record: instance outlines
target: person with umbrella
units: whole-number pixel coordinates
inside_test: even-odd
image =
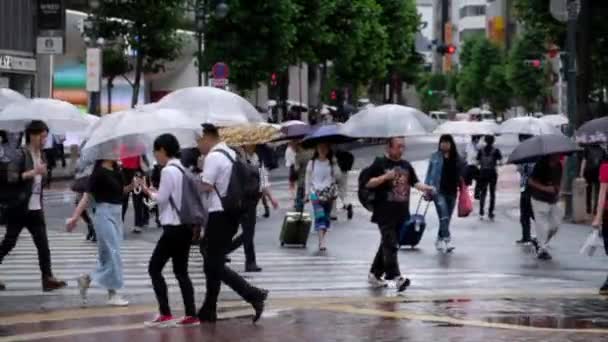
[[[480,169],[479,183],[480,181],[480,219],[484,219],[485,209],[485,200],[489,187],[490,198],[490,202],[488,210],[488,217],[492,222],[494,219],[494,213],[496,197],[496,188],[498,176],[497,169],[498,164],[502,161],[502,155],[500,150],[494,146],[495,138],[491,135],[486,135],[484,140],[487,145],[480,149],[477,158]]]
[[[604,158],[602,161],[599,171],[599,179],[600,187],[598,201],[598,209],[595,214],[592,226],[596,229],[600,230],[601,234],[599,234],[603,237],[605,253],[608,255],[608,201],[605,200],[608,195],[608,144],[602,143],[601,149],[604,151]],[[602,295],[608,295],[608,276],[598,292]]]
[[[331,225],[331,215],[333,204],[337,196],[336,163],[333,153],[328,143],[319,143],[316,147],[313,157],[309,162],[306,169],[306,193],[313,206],[315,222],[315,229],[318,233],[319,239],[319,251],[326,251],[326,235]]]
[[[438,150],[431,156],[427,172],[425,183],[431,185],[437,190],[432,197],[435,204],[439,220],[439,226],[438,235],[435,246],[438,252],[448,253],[453,251],[454,247],[450,246],[451,238],[449,227],[452,215],[455,207],[462,174],[465,166],[464,162],[460,157],[456,145],[452,136],[448,134],[440,136]]]
[[[39,265],[42,275],[42,289],[46,292],[60,289],[66,286],[65,282],[54,277],[51,268],[51,258],[42,203],[44,180],[47,174],[47,168],[42,150],[49,136],[48,126],[43,121],[31,121],[25,129],[26,147],[22,149],[18,159],[7,173],[7,180],[10,190],[4,189],[2,191],[14,191],[11,197],[15,199],[7,210],[7,225],[6,232],[0,246],[0,265],[3,260],[13,249],[23,228],[27,229],[31,235],[38,252]],[[0,282],[0,289],[5,289],[4,285]]]

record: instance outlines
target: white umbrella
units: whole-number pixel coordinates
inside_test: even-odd
[[[507,120],[500,125],[500,130],[499,130],[501,134],[522,134],[535,135],[558,134],[563,134],[560,130],[544,121],[537,118],[527,116],[525,117],[518,117]]]
[[[31,100],[16,102],[10,104],[0,112],[0,129],[16,132],[24,131],[26,125],[33,120],[39,120],[43,121],[49,126],[49,130],[54,134],[64,134],[71,131],[80,131],[86,129],[89,125],[89,123],[82,113],[76,106],[64,101],[53,99],[36,98]]]
[[[482,109],[478,107],[474,107],[467,111],[467,114],[478,115],[482,114],[483,110]]]
[[[95,115],[89,114],[84,114],[84,117],[90,125],[84,130],[71,132],[66,132],[65,137],[66,139],[64,143],[65,146],[74,146],[72,145],[80,146],[84,140],[84,138],[90,135],[95,123],[100,120],[100,117]]]
[[[201,129],[199,123],[181,111],[170,109],[144,109],[139,108],[105,115],[92,127],[91,132],[81,152],[86,160],[111,159],[115,160],[120,158],[129,157],[145,154],[149,151],[155,138],[162,134],[169,133],[174,134],[178,139],[182,148],[195,147],[197,134]]]
[[[198,124],[211,123],[220,126],[232,126],[255,122],[263,122],[264,120],[254,106],[250,104],[247,100],[231,92],[212,87],[191,87],[178,90],[171,93],[162,98],[155,106],[157,108],[165,108],[181,110],[188,115],[197,120]]]
[[[282,128],[283,127],[288,127],[298,125],[309,125],[303,121],[297,120],[288,120],[290,121],[286,121],[280,124]]]
[[[359,113],[354,115],[345,123],[340,127],[340,133],[344,135],[356,138],[386,138],[402,136],[423,135],[427,134],[435,129],[437,125],[435,121],[417,109],[399,105],[390,104],[367,109]]]
[[[448,121],[438,126],[433,132],[435,134],[468,135],[494,135],[498,133],[499,127],[496,123],[485,121],[481,122],[477,121]]]
[[[1,111],[10,104],[14,102],[20,102],[25,101],[28,99],[26,97],[19,93],[11,89],[5,88],[0,88],[0,111]]]
[[[565,125],[567,125],[569,122],[568,118],[565,115],[561,114],[552,114],[548,115],[544,115],[540,117],[540,120],[544,121],[548,123],[553,126],[558,127]]]

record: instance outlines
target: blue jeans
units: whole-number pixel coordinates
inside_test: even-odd
[[[439,225],[438,240],[450,240],[450,232],[449,227],[451,219],[456,203],[457,195],[449,195],[440,193],[435,196],[434,201],[439,220],[440,221]]]
[[[122,206],[118,204],[96,203],[95,208],[94,224],[97,237],[98,254],[97,267],[95,271],[90,275],[92,280],[108,290],[116,290],[123,288],[123,266],[121,256],[121,245],[123,238],[123,225],[121,217]]]

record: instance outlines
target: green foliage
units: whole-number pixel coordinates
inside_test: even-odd
[[[448,83],[448,79],[444,74],[438,73],[428,73],[420,75],[420,80],[417,86],[417,91],[421,101],[421,109],[425,112],[441,109],[447,89]]]
[[[545,71],[541,68],[535,68],[532,66],[525,65],[525,60],[530,59],[530,53],[538,50],[543,46],[543,42],[540,36],[530,33],[526,33],[517,39],[509,55],[509,60],[507,68],[507,76],[508,82],[513,90],[513,94],[518,100],[519,104],[531,112],[535,110],[540,100],[546,92]]]
[[[292,0],[295,6],[295,10],[293,22],[296,28],[295,36],[292,49],[293,54],[291,58],[292,63],[304,62],[312,64],[318,64],[324,62],[321,50],[331,42],[330,26],[327,18],[335,8],[335,1],[331,0]]]
[[[415,0],[375,0],[382,8],[381,22],[385,29],[390,45],[388,67],[389,72],[399,76],[406,75],[412,79],[412,58],[417,58],[415,50],[415,38],[420,26],[420,18],[417,12]]]
[[[127,73],[131,70],[128,60],[124,53],[124,46],[117,46],[107,47],[103,49],[103,59],[102,57],[103,65],[103,77],[109,79],[109,84],[115,78],[119,76],[123,75]]]
[[[228,16],[221,18],[211,17],[207,25],[205,50],[202,65],[204,69],[209,70],[215,62],[223,61],[229,65],[231,70],[230,81],[241,91],[256,89],[260,82],[266,81],[271,73],[285,70],[293,56],[290,52],[296,39],[296,29],[294,23],[297,7],[291,0],[230,0],[226,2],[230,9]]]
[[[182,7],[182,0],[156,0],[153,6],[147,5],[142,6],[138,1],[100,1],[100,7],[96,14],[98,18],[95,27],[96,34],[109,40],[122,40],[137,53],[134,66],[135,80],[132,84],[133,88],[132,107],[137,104],[142,73],[148,72],[154,73],[163,70],[165,62],[173,60],[179,56],[182,40],[176,32],[184,15]],[[120,18],[124,20],[116,20],[111,18]]]
[[[489,74],[492,67],[503,63],[502,52],[499,47],[494,44],[484,37],[476,37],[465,41],[461,54],[461,71],[458,77],[455,93],[457,94],[457,100],[459,107],[466,108],[478,107],[491,96],[494,96],[486,84],[486,78]]]
[[[507,67],[503,64],[502,64],[492,66],[486,79],[485,82],[488,92],[487,100],[491,108],[497,115],[503,113],[510,108],[510,101],[512,97],[512,89],[507,80]]]

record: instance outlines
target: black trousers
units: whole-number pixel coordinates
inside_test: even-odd
[[[600,183],[599,182],[599,176],[594,178],[590,177],[585,177],[586,183],[587,184],[586,189],[586,208],[587,214],[595,214],[597,209],[599,192]]]
[[[134,225],[137,227],[144,227],[148,222],[149,217],[149,213],[143,201],[144,197],[144,193],[136,194],[131,192],[123,195],[122,214],[122,218],[124,223],[125,216],[128,209],[129,203],[129,199],[131,196],[133,200],[134,216]],[[136,172],[141,172],[140,170],[124,169],[122,171],[125,184],[131,184]]]
[[[522,238],[525,242],[531,240],[531,222],[534,218],[534,214],[531,200],[531,196],[529,190],[524,190],[526,191],[520,193],[520,221],[522,229]]]
[[[7,224],[6,233],[0,245],[0,265],[5,256],[9,254],[13,249],[23,228],[27,229],[31,235],[34,243],[37,249],[40,270],[43,278],[52,277],[50,252],[43,210],[19,210],[11,209],[6,212]]]
[[[257,203],[249,208],[242,217],[240,222],[242,233],[235,238],[232,242],[228,254],[234,251],[243,245],[245,254],[246,261],[246,265],[256,265],[256,258],[254,244],[254,239],[256,222],[257,210]]]
[[[396,223],[390,223],[386,224],[379,224],[379,228],[381,236],[381,242],[372,264],[370,272],[380,279],[384,275],[387,280],[395,279],[401,275],[399,268],[397,252],[398,254],[398,237],[400,224]]]
[[[253,302],[260,299],[262,295],[262,291],[248,283],[245,279],[225,265],[225,259],[230,247],[232,240],[238,229],[238,219],[223,212],[210,212],[208,223],[205,232],[205,236],[201,244],[201,252],[204,258],[204,271],[206,278],[206,296],[202,307],[199,313],[199,317],[210,319],[217,319],[217,303],[222,281],[227,285],[247,302]]]
[[[489,187],[490,198],[490,202],[488,212],[489,216],[494,216],[495,203],[496,197],[497,174],[496,170],[481,170],[479,179],[480,187],[480,215],[484,216],[485,205],[485,201]]]
[[[159,311],[161,315],[171,315],[171,310],[169,304],[167,286],[164,278],[162,272],[167,262],[171,259],[174,273],[179,285],[182,295],[186,316],[195,316],[194,289],[188,273],[188,265],[192,236],[192,229],[188,226],[165,226],[162,234],[152,254],[149,264],[148,272],[150,276],[156,297],[159,304]]]

